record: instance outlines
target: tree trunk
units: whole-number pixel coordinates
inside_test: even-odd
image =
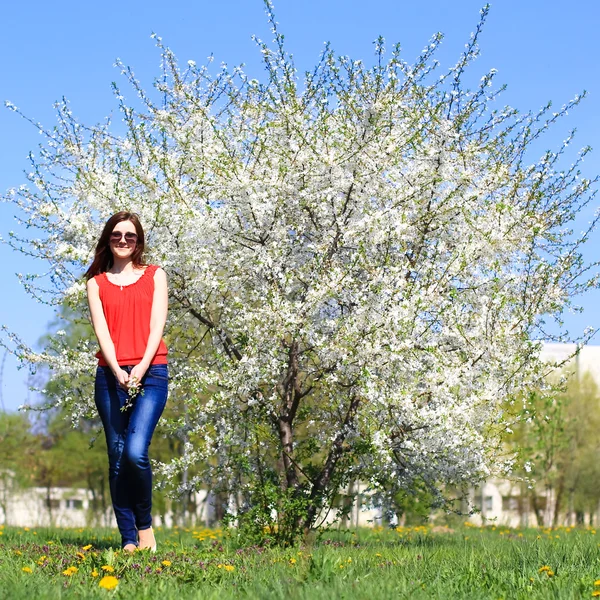
[[[51,489],[50,485],[46,485],[46,500],[49,517],[49,526],[52,527],[53,525],[53,518],[52,503],[50,491]]]
[[[286,375],[281,387],[282,395],[282,402],[280,408],[280,414],[278,418],[278,430],[281,446],[281,454],[285,475],[285,484],[288,489],[296,489],[299,485],[297,469],[293,457],[293,423],[301,395],[298,382],[298,343],[295,339],[290,345],[288,357],[288,367]]]
[[[323,469],[313,484],[310,496],[310,501],[303,526],[306,532],[311,529],[321,507],[323,495],[327,490],[336,467],[337,463],[343,452],[343,445],[349,430],[354,424],[354,420],[361,398],[357,395],[351,399],[344,421],[340,430],[333,442]]]
[[[564,491],[564,482],[562,476],[558,483],[557,491],[556,492],[555,503],[552,526],[557,528],[558,524],[558,520],[559,514],[562,498]]]
[[[544,512],[541,508],[537,494],[534,489],[531,495],[532,505],[536,519],[538,527],[542,527],[545,525],[544,520]]]

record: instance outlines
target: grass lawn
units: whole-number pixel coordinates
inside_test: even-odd
[[[231,536],[218,530],[190,529],[157,530],[158,552],[154,555],[146,551],[124,554],[118,550],[118,534],[113,530],[85,529],[36,529],[0,527],[0,599],[113,598],[163,600],[249,598],[313,599],[464,598],[482,599],[587,598],[600,595],[600,537],[594,529],[512,530],[494,526],[485,528],[467,527],[455,531],[425,527],[329,532],[307,545],[290,548],[239,547]]]

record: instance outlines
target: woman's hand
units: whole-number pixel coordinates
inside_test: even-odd
[[[130,376],[125,370],[119,368],[113,373],[118,383],[123,389],[127,390],[129,386]]]
[[[133,367],[129,375],[129,380],[128,387],[140,387],[142,379],[146,373],[148,366],[143,363],[139,363]]]

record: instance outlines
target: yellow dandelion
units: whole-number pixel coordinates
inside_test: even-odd
[[[78,568],[74,566],[70,566],[62,572],[64,574],[62,575],[71,576],[78,572]]]
[[[545,566],[540,567],[538,571],[539,573],[546,572],[551,570],[551,567],[547,565],[543,565]]]
[[[349,557],[347,560],[347,563],[351,563],[352,561],[353,560]]]
[[[87,551],[91,549],[92,548],[92,544],[88,544],[88,545],[82,547],[83,552],[84,551]]]
[[[110,576],[104,576],[99,582],[99,587],[109,590],[116,588],[119,582],[117,578],[109,575]]]
[[[26,566],[22,568],[22,571],[26,573],[31,573],[33,572],[31,568],[27,566]]]
[[[343,563],[342,565],[341,563],[339,566],[340,569],[343,569],[344,567]]]
[[[600,579],[598,580],[596,580],[593,585],[596,586],[600,586]]]
[[[95,568],[93,571],[92,569],[91,576],[94,577],[98,577],[99,575],[98,571]]]
[[[231,572],[235,570],[235,567],[231,565],[224,565],[224,569],[229,572]]]
[[[84,554],[80,552],[77,552],[76,555],[80,561],[82,561],[86,558]]]
[[[22,555],[22,552],[18,550],[15,550],[14,553],[15,555],[20,556]]]
[[[171,561],[167,560],[163,560],[161,564],[166,567],[168,567],[172,565]]]
[[[30,528],[28,527],[24,527],[24,531],[28,532],[29,530],[30,532]]]
[[[291,565],[296,564],[296,562],[297,562],[295,558],[290,558],[289,561]]]
[[[218,564],[217,567],[218,568],[220,569],[224,567],[223,566],[222,564]]]
[[[112,566],[108,565],[105,565],[100,568],[105,572],[111,573],[114,572],[114,568]]]
[[[593,596],[591,597],[600,597],[600,590],[596,590],[594,591],[593,591],[591,595]]]

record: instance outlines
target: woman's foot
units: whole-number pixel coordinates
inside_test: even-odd
[[[128,543],[123,547],[123,551],[132,553],[136,551],[137,547],[136,545],[132,543]]]
[[[149,549],[153,552],[157,551],[156,550],[156,542],[152,528],[153,527],[143,530],[138,530],[139,542],[139,549]]]

